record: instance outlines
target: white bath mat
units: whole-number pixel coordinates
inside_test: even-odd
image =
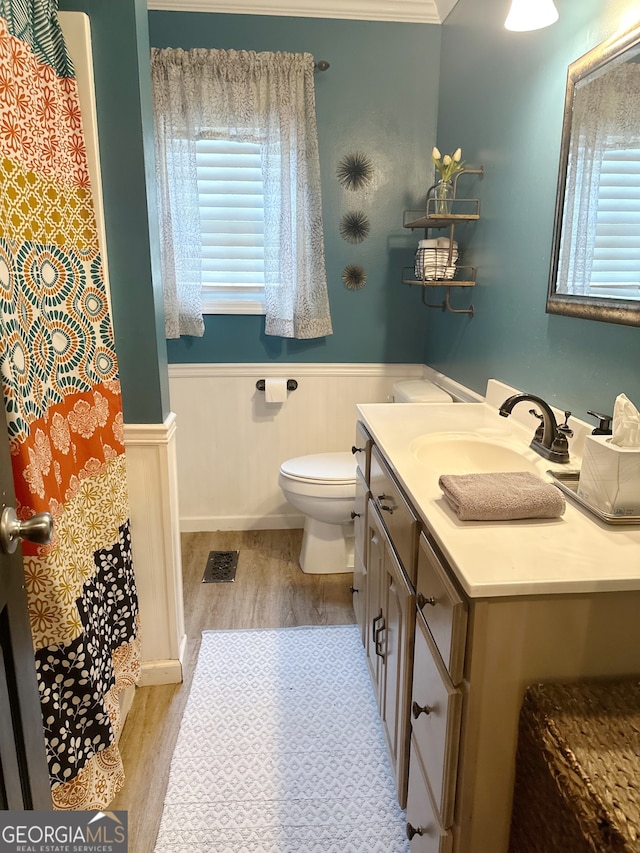
[[[175,749],[155,853],[335,853],[409,853],[404,813],[398,805],[381,726],[357,625],[266,630],[204,632],[198,662]]]

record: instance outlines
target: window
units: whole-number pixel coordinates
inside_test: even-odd
[[[264,313],[264,199],[261,144],[251,142],[241,142],[225,139],[201,139],[196,142],[196,161],[201,243],[203,313]]]
[[[167,338],[204,335],[203,289],[211,312],[264,313],[264,334],[295,339],[319,338],[332,333],[327,287],[322,220],[321,186],[315,108],[313,55],[229,50],[153,48],[151,52],[160,253]]]
[[[600,176],[590,294],[613,299],[640,299],[640,150],[636,149],[606,150],[603,154]]]

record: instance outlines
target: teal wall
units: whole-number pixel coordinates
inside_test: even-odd
[[[583,414],[588,407],[610,412],[616,395],[623,390],[640,406],[640,329],[545,314],[545,303],[567,64],[621,28],[625,15],[638,9],[634,0],[587,0],[559,3],[560,21],[548,29],[520,35],[503,30],[507,0],[460,0],[443,27],[355,21],[165,12],[147,12],[144,0],[60,0],[60,9],[86,11],[91,18],[111,289],[126,422],[160,423],[168,412],[167,347],[164,341],[152,175],[153,165],[148,46],[216,46],[241,49],[308,51],[332,64],[316,81],[328,276],[335,335],[309,342],[264,337],[262,317],[209,316],[206,337],[169,342],[169,361],[342,361],[426,362],[481,392],[492,375]],[[401,229],[402,209],[421,205],[432,176],[429,153],[436,142],[444,152],[461,145],[466,160],[485,165],[486,175],[476,186],[482,203],[482,221],[459,231],[470,261],[478,266],[478,284],[472,293],[476,317],[450,315],[422,306],[420,289],[400,284],[400,269],[411,263],[417,234]],[[370,155],[376,166],[376,181],[365,193],[348,193],[339,186],[334,172],[341,157],[358,149]],[[357,247],[346,243],[338,235],[339,216],[351,208],[367,211],[373,225],[370,237]],[[364,264],[370,280],[362,291],[346,291],[339,277],[343,266],[351,262]],[[458,293],[457,303],[463,305],[467,293]]]
[[[602,0],[557,3],[561,20],[550,28],[528,33],[509,33],[502,27],[509,3],[504,0],[460,0],[443,27],[438,126],[438,140],[446,151],[461,145],[467,160],[485,165],[486,173],[479,185],[483,217],[477,225],[467,227],[468,255],[478,267],[478,280],[472,296],[477,315],[472,319],[432,312],[425,341],[424,361],[480,392],[488,377],[495,377],[553,401],[582,418],[588,408],[611,413],[615,396],[623,391],[640,407],[640,328],[545,314],[545,309],[567,65],[621,28],[630,13],[640,14],[637,2]]]
[[[200,47],[308,52],[331,63],[330,70],[316,75],[316,99],[322,182],[325,243],[329,295],[334,334],[314,341],[298,341],[265,336],[263,316],[207,315],[205,338],[185,338],[167,343],[170,362],[261,362],[265,361],[388,362],[422,362],[426,318],[419,291],[401,284],[401,266],[416,237],[402,228],[402,210],[422,204],[433,174],[429,154],[435,141],[441,27],[430,25],[259,16],[151,11],[149,15],[150,43],[157,47]],[[362,151],[373,160],[376,178],[367,191],[350,192],[339,186],[335,170],[342,156],[356,151]],[[364,210],[373,225],[368,239],[356,246],[346,243],[337,232],[341,215],[350,210]],[[341,272],[347,263],[362,263],[369,277],[361,291],[349,291],[342,285]]]
[[[146,179],[153,168],[151,94],[147,11],[145,0],[111,0],[107,3],[88,0],[59,0],[60,11],[82,11],[89,15],[91,27],[108,260],[115,338],[119,360],[125,423],[161,423],[169,412],[167,359],[157,258],[157,229],[149,226],[149,211],[154,209],[152,181]]]

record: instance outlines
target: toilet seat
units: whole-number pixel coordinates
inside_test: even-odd
[[[285,481],[290,492],[314,497],[353,499],[356,479],[356,460],[351,452],[338,452],[307,455],[286,460],[280,467],[280,480]]]
[[[302,482],[336,484],[354,484],[356,479],[356,461],[354,455],[349,452],[328,453],[314,454],[292,458],[283,462],[280,468],[280,472],[289,478]]]

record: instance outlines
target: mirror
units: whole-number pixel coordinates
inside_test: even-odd
[[[640,325],[640,24],[632,29],[601,44],[570,65],[568,70],[547,306],[546,312],[628,325]]]

